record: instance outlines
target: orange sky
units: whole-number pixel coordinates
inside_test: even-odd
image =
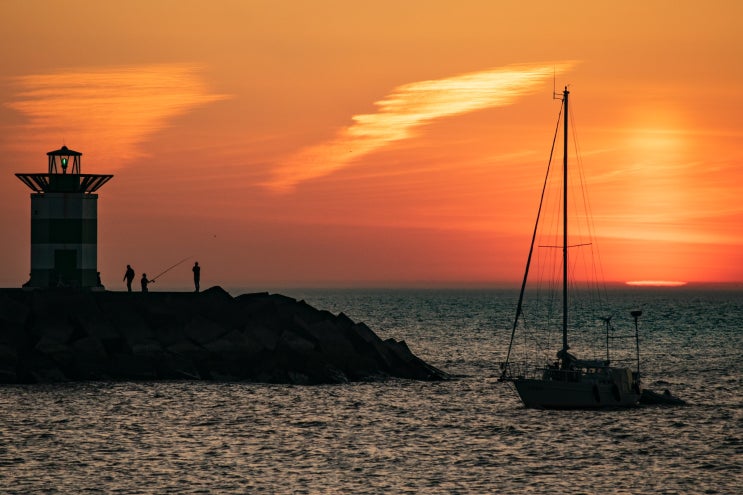
[[[29,191],[13,173],[46,171],[46,152],[64,145],[83,153],[82,173],[115,173],[99,195],[99,266],[108,289],[120,289],[125,264],[154,275],[188,255],[202,264],[202,286],[253,287],[519,283],[560,102],[552,100],[553,73],[559,87],[570,84],[572,113],[601,246],[603,267],[607,280],[743,281],[743,34],[739,28],[743,3],[721,0],[704,7],[693,1],[596,2],[388,1],[199,1],[57,2],[12,0],[1,3],[3,62],[0,66],[0,216],[6,238],[0,247],[0,286],[19,286],[29,273]],[[190,285],[190,261],[159,279],[157,288],[182,288]]]

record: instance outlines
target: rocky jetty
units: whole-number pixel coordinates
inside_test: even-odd
[[[395,377],[423,380],[445,380],[448,375],[414,356],[404,341],[382,340],[363,323],[356,323],[342,313],[338,315],[316,309],[304,302],[277,294],[257,293],[233,297],[218,286],[200,293],[153,292],[147,293],[0,290],[0,383],[37,383],[94,380],[162,380],[175,379],[247,381],[274,383],[312,384],[373,380]]]

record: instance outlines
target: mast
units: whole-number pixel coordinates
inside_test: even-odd
[[[568,317],[568,218],[568,119],[568,98],[569,92],[566,85],[563,92],[564,119],[563,168],[563,249],[563,292],[562,296],[563,304],[563,341],[562,352],[566,354],[569,348],[567,339]]]

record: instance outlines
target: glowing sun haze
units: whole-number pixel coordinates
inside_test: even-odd
[[[588,0],[520,2],[341,1],[284,2],[223,0],[218,2],[132,0],[128,2],[0,2],[4,24],[0,45],[7,48],[0,70],[0,213],[5,238],[0,248],[0,286],[18,286],[27,279],[30,262],[29,191],[13,174],[46,171],[46,152],[64,145],[83,153],[82,172],[116,174],[99,192],[98,265],[107,289],[118,289],[127,263],[138,272],[157,273],[188,255],[202,266],[202,285],[267,289],[290,286],[519,285],[560,103],[552,98],[553,90],[570,85],[572,116],[607,281],[645,285],[743,281],[743,124],[742,3],[649,0],[609,5]],[[156,289],[189,287],[189,262],[159,279]]]

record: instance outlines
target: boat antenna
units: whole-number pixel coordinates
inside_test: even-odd
[[[637,373],[638,381],[640,378],[640,357],[639,340],[638,319],[642,314],[642,310],[635,310],[630,312],[634,320],[635,330],[636,349],[637,369]]]
[[[610,338],[611,320],[614,315],[611,315],[607,317],[601,317],[605,325],[606,335],[606,356],[607,366],[610,361],[610,344],[609,346]]]
[[[553,66],[553,100],[556,99],[557,99],[558,95],[556,91],[556,69],[554,65]]]

